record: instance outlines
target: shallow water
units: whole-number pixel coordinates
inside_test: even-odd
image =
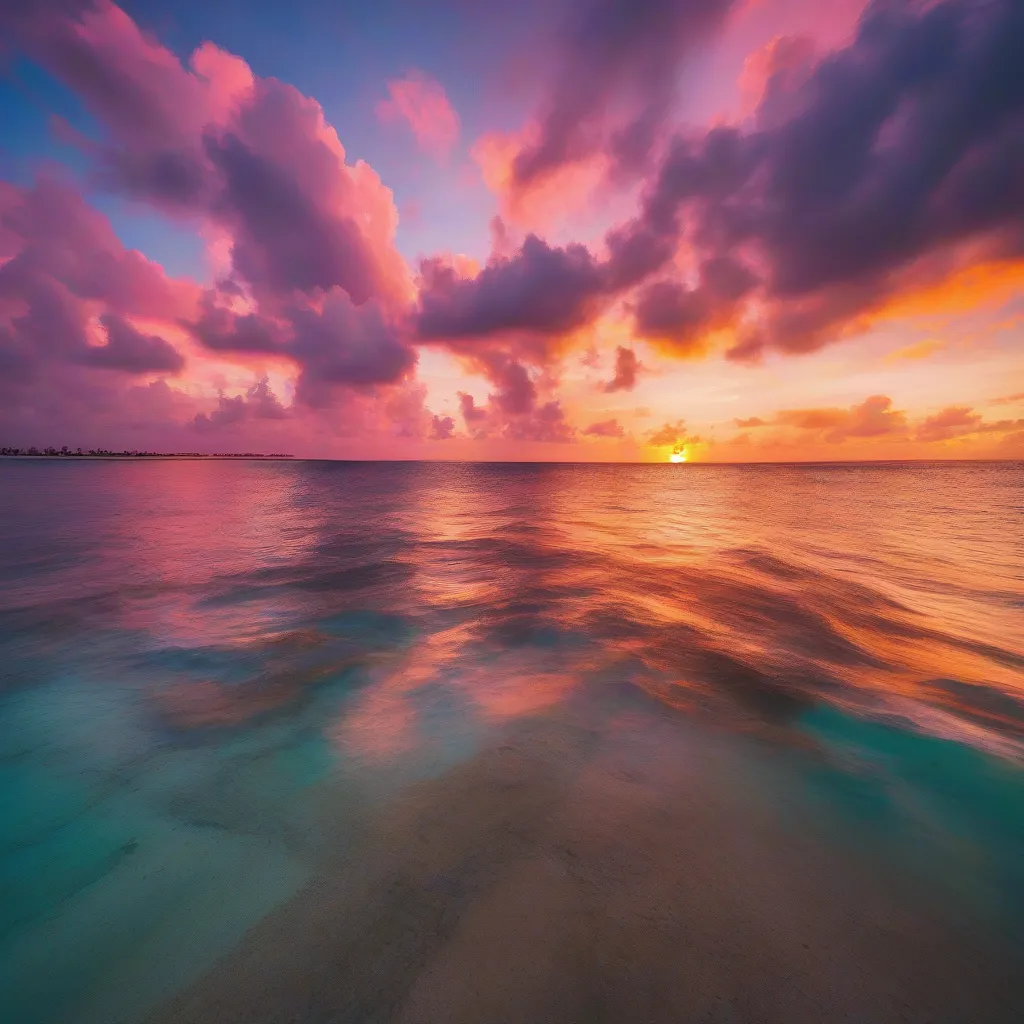
[[[1024,941],[1024,465],[642,466],[24,461],[0,462],[0,1000],[19,1024],[204,1021],[1020,1020]]]

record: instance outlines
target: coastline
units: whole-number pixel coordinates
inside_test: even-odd
[[[81,454],[65,454],[48,455],[40,453],[35,455],[14,455],[0,454],[0,459],[10,461],[200,461],[283,461],[296,460],[296,456],[283,454],[264,455],[247,453],[238,455],[226,453],[211,454],[193,453],[155,453],[127,454],[121,453],[101,455]]]

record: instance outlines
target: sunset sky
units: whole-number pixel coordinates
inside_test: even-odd
[[[1018,0],[522,0],[507,5],[470,0],[197,0],[163,1],[12,0],[0,15],[0,444],[290,453],[305,457],[666,461],[674,447],[692,461],[1024,457],[1024,5]]]

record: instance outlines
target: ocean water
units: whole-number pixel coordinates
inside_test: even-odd
[[[0,1012],[12,1024],[443,1021],[1020,1021],[1024,1010],[1024,463],[761,466],[632,466],[21,460],[0,462]]]

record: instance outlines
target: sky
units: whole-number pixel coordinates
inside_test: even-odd
[[[1024,4],[1011,0],[537,0],[501,5],[462,0],[352,2],[9,0],[0,14],[0,446],[283,453],[320,458],[614,461],[743,461],[1024,458]]]

